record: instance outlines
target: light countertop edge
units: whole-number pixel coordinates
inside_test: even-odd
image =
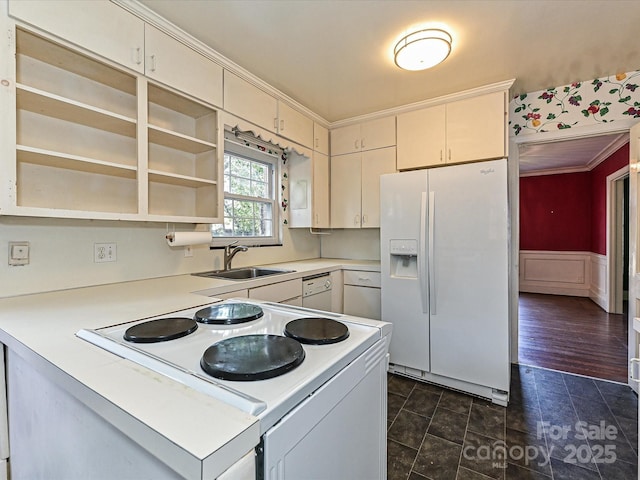
[[[32,364],[37,369],[110,422],[154,455],[166,462],[173,461],[181,473],[191,478],[215,478],[259,443],[258,419],[201,393],[191,390],[168,378],[109,353],[76,337],[74,333],[83,328],[95,328],[164,314],[212,303],[216,295],[337,270],[380,271],[379,261],[332,259],[321,258],[273,264],[269,267],[295,270],[295,272],[245,281],[213,279],[188,274],[4,298],[0,298],[0,341]],[[177,415],[166,415],[167,408],[175,408],[184,413],[179,419]],[[149,397],[163,401],[149,402]]]

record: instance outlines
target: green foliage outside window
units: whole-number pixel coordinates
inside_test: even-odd
[[[243,157],[235,154],[225,152],[224,159],[224,189],[225,193],[224,208],[224,224],[213,226],[213,235],[224,237],[271,237],[273,233],[274,190],[272,186],[274,174],[272,165]]]

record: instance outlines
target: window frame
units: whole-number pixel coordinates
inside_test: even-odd
[[[281,178],[281,166],[280,155],[271,154],[242,144],[229,139],[225,137],[224,148],[224,155],[228,154],[233,155],[257,162],[268,164],[271,175],[270,183],[272,210],[272,236],[213,236],[213,226],[218,224],[211,224],[212,238],[211,247],[222,247],[236,241],[238,245],[253,246],[282,246],[282,228],[280,204]],[[223,202],[228,199],[226,191],[223,191]],[[224,173],[223,171],[222,185],[224,190]]]

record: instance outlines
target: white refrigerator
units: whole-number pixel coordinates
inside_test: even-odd
[[[381,176],[381,228],[382,320],[393,323],[394,332],[390,346],[390,371],[464,391],[487,398],[497,404],[506,405],[508,401],[510,373],[509,334],[509,257],[510,241],[507,192],[507,159],[390,174]]]

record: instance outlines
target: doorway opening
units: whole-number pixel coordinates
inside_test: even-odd
[[[519,207],[520,238],[519,263],[519,349],[518,362],[627,383],[627,340],[628,324],[624,299],[628,289],[629,239],[629,149],[623,147],[628,141],[628,134],[616,134],[565,140],[541,144],[521,144],[519,149],[520,189],[521,201]],[[531,195],[537,184],[545,198],[533,207],[530,202],[537,203]],[[600,358],[594,358],[594,350],[600,352]],[[580,209],[581,201],[584,205],[585,216]],[[566,235],[566,239],[552,237]],[[591,197],[585,196],[585,189]]]

